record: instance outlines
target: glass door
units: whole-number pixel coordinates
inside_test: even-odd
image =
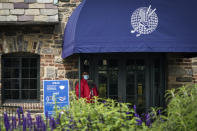
[[[164,101],[165,103],[164,99],[165,87],[164,74],[165,76],[164,71],[164,63],[162,59],[160,58],[154,58],[153,56],[152,61],[153,65],[152,63],[151,76],[151,84],[150,89],[151,91],[150,95],[151,93],[151,106],[155,106],[160,107],[164,106]]]
[[[107,98],[118,99],[118,70],[119,72],[118,65],[118,60],[114,59],[102,59],[98,61],[98,82],[99,96],[102,98]]]
[[[146,103],[145,86],[145,60],[143,59],[128,59],[126,62],[126,102],[129,102],[136,105],[138,108],[139,109],[144,109],[146,107]]]
[[[111,98],[125,102],[129,102],[136,105],[140,111],[146,111],[149,107],[158,106],[164,106],[165,78],[164,74],[165,60],[163,56],[159,54],[155,55],[156,54],[143,53],[145,54],[139,53],[132,53],[130,54],[115,54],[93,55],[89,56],[89,62],[87,62],[87,56],[83,63],[84,66],[84,70],[88,70],[90,73],[90,77],[96,84],[98,88],[99,92],[99,97],[104,98]]]

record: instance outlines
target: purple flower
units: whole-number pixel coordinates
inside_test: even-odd
[[[48,111],[45,112],[46,124],[46,128],[48,125],[48,120],[49,114],[48,116]]]
[[[17,110],[17,112],[23,114],[23,110],[22,107],[19,107]]]
[[[46,111],[45,114],[46,119],[48,119],[48,111]]]
[[[56,120],[56,124],[60,124],[61,114],[59,112],[59,115],[57,119]]]
[[[43,126],[41,126],[41,121],[42,119],[40,115],[39,114],[36,118],[36,121],[37,129],[39,129]]]
[[[27,117],[27,126],[30,130],[32,127],[32,118],[30,112],[28,110]]]
[[[19,120],[18,124],[20,127],[21,123],[21,119],[20,114],[23,114],[23,110],[22,107],[19,107],[17,110],[18,118],[18,122]]]
[[[7,131],[10,129],[10,125],[8,116],[6,112],[4,114],[4,123],[6,130]]]
[[[42,122],[42,131],[46,131],[46,126],[43,120]]]
[[[136,105],[134,105],[133,108],[136,113]]]
[[[12,117],[12,129],[16,129],[16,117]]]
[[[161,110],[158,110],[158,115],[161,115]]]
[[[23,131],[26,131],[26,118],[24,116],[23,121]]]
[[[151,121],[149,113],[148,112],[145,116],[146,124],[149,128],[151,125]]]
[[[137,125],[142,125],[142,121],[140,117],[136,112],[134,115],[137,119],[136,118]]]
[[[51,130],[54,131],[52,130],[56,128],[56,123],[54,118],[52,117],[50,117],[50,121],[49,122]]]

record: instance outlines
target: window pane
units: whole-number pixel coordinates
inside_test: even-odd
[[[35,58],[31,58],[30,61],[30,67],[37,67],[37,59]]]
[[[36,78],[37,76],[37,69],[30,69],[30,78]]]
[[[138,59],[137,58],[136,63],[137,70],[144,70],[145,66],[144,67],[145,63],[143,59]]]
[[[20,62],[19,59],[15,58],[5,58],[4,61],[4,67],[19,67]]]
[[[107,71],[99,71],[99,97],[103,98],[107,97]]]
[[[99,70],[107,70],[107,64],[108,64],[106,59],[103,59],[98,61],[98,66]]]
[[[135,72],[133,71],[128,71],[127,69],[127,82],[130,83],[134,84],[135,80]]]
[[[31,79],[30,82],[30,89],[37,89],[37,80],[35,79]]]
[[[19,89],[19,80],[17,79],[4,79],[3,82],[3,87],[6,89]]]
[[[109,95],[116,95],[117,97],[118,93],[118,72],[113,70],[109,72]]]
[[[108,60],[108,64],[109,62],[108,67],[114,70],[118,70],[118,61],[116,60]]]
[[[10,78],[11,76],[11,71],[8,69],[4,69],[3,72],[3,78]]]
[[[23,58],[22,61],[22,67],[29,67],[29,58]]]
[[[117,97],[118,99],[118,60],[113,59],[111,60],[103,59],[98,61],[99,77],[99,92],[102,92],[99,95],[102,97],[107,97],[116,99]]]
[[[127,71],[134,71],[135,69],[135,61],[133,60],[128,60],[126,64],[127,66]]]
[[[84,59],[83,62],[83,69],[85,72],[89,72],[90,67],[89,66],[90,64],[88,59]]]
[[[22,79],[22,89],[29,89],[29,80],[27,79]]]
[[[22,99],[28,99],[30,95],[30,91],[28,90],[22,90]]]
[[[13,99],[19,99],[19,91],[17,90],[13,90],[12,92],[11,90],[12,98]]]
[[[12,79],[11,82],[11,89],[19,89],[19,80],[17,79]]]
[[[4,67],[11,67],[11,58],[5,58],[4,61]]]
[[[160,74],[161,76],[160,72],[161,68],[160,70],[160,60],[159,59],[155,59],[154,62],[154,88],[153,93],[155,98],[155,102],[154,105],[159,107],[159,106],[163,105],[162,104],[161,105],[162,101],[161,95],[162,96],[161,94],[162,90],[160,87],[161,80],[160,82],[161,77]]]
[[[10,99],[11,95],[11,91],[9,90],[5,90],[4,95],[5,95],[5,99]]]
[[[134,95],[135,95],[135,85],[133,84],[127,84],[126,89],[126,94],[127,96]]]
[[[19,76],[19,69],[12,69],[12,73],[11,77],[14,78],[18,78]]]
[[[15,58],[12,58],[11,61],[11,67],[19,67],[20,63],[19,59]]]
[[[4,89],[11,89],[11,80],[9,79],[4,79],[3,81],[3,85]]]
[[[15,90],[5,90],[4,95],[5,95],[5,99],[19,99],[19,91]]]
[[[15,68],[4,68],[3,73],[3,77],[6,78],[18,78],[19,76],[19,69]]]
[[[126,96],[127,102],[131,102],[137,105],[139,109],[144,109],[145,105],[145,60],[143,59],[130,59],[132,60],[127,60],[127,64],[126,65],[127,69],[126,82]]]
[[[29,69],[22,69],[22,78],[29,78]]]
[[[126,65],[126,70],[127,68],[126,72],[127,70],[126,77],[126,101],[129,102],[133,103],[133,104],[137,103],[135,102],[136,98],[135,100],[136,94],[135,79],[135,69],[136,71],[135,60],[133,59],[129,60],[127,60]]]
[[[34,91],[31,91],[30,99],[36,99],[37,97],[37,90],[32,90]]]

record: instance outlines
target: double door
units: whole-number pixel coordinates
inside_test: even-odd
[[[148,54],[133,53],[129,54],[114,54],[98,55],[94,55],[90,57],[83,57],[87,59],[90,64],[88,68],[92,78],[95,82],[98,87],[100,97],[116,99],[120,101],[127,102],[137,105],[138,109],[142,110],[146,110],[150,107],[155,106],[164,106],[165,79],[165,71],[164,73],[165,65],[165,59],[163,54]]]

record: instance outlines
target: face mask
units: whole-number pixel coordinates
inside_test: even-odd
[[[85,75],[83,76],[85,80],[88,80],[89,79],[89,75]]]

